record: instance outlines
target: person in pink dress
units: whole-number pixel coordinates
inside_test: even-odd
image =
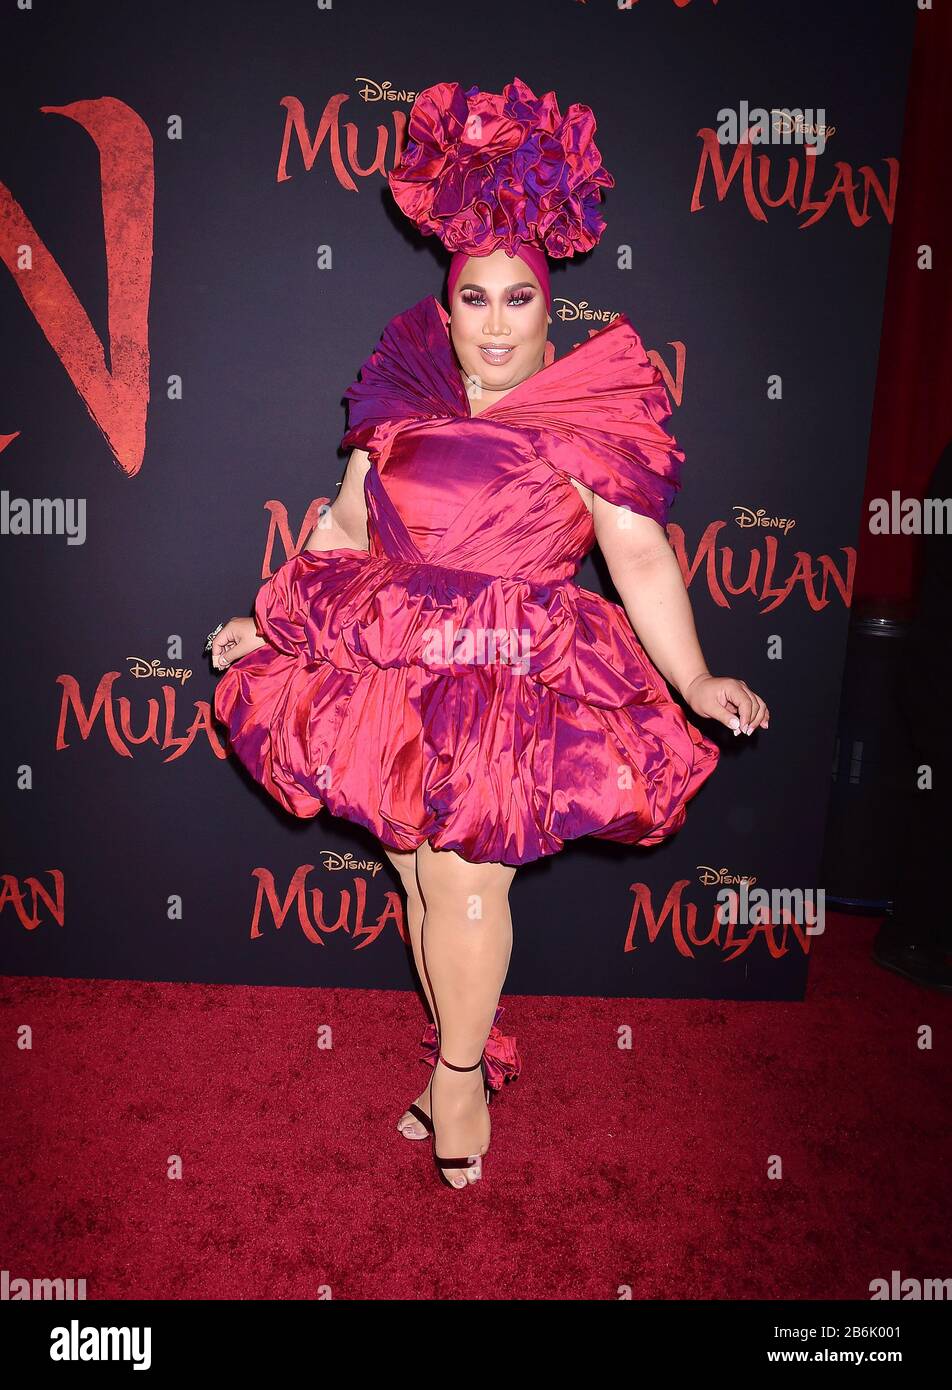
[[[348,391],[347,466],[339,491],[305,544],[261,586],[251,617],[236,617],[209,636],[213,666],[223,671],[213,704],[237,758],[291,815],[311,818],[323,808],[374,833],[404,885],[415,965],[433,1016],[424,1038],[433,1067],[428,1086],[398,1121],[406,1138],[432,1138],[437,1173],[454,1188],[479,1180],[490,1137],[489,1099],[521,1066],[514,1040],[495,1026],[513,939],[508,893],[517,868],[587,836],[648,847],[673,834],[718,760],[719,749],[686,718],[669,685],[693,713],[747,734],[768,726],[768,706],[742,680],[710,674],[698,642],[689,597],[665,528],[684,457],[665,425],[672,408],[659,372],[623,313],[558,360],[547,360],[547,329],[552,320],[548,260],[591,250],[602,234],[601,189],[615,185],[595,145],[593,112],[576,103],[562,116],[552,92],[538,99],[518,77],[499,95],[446,82],[424,90],[412,105],[406,146],[388,181],[397,203],[425,234],[436,234],[451,253],[447,310],[432,294],[393,318]],[[624,608],[572,582],[597,542]]]

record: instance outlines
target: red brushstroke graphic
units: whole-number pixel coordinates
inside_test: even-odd
[[[736,959],[761,940],[771,959],[778,960],[796,948],[804,955],[809,955],[811,939],[805,925],[798,923],[786,912],[781,920],[755,925],[739,924],[734,900],[726,923],[719,920],[719,904],[713,903],[710,910],[710,926],[699,930],[697,906],[684,896],[691,886],[687,878],[672,883],[659,914],[655,913],[651,889],[644,883],[632,883],[633,903],[623,949],[627,953],[639,949],[636,938],[639,934],[645,936],[647,945],[653,945],[662,933],[669,936],[681,956],[694,959],[698,949],[708,947],[721,950],[723,964]]]
[[[106,441],[120,469],[129,477],[138,473],[144,457],[149,387],[148,308],[152,264],[154,183],[153,142],[147,126],[130,107],[115,98],[106,97],[59,106],[43,106],[40,111],[67,116],[85,129],[99,150],[101,196],[107,276],[107,313],[110,367],[106,365],[104,347],[65,275],[9,189],[0,181],[0,253],[24,299]]]
[[[262,923],[279,931],[290,915],[310,943],[324,946],[324,937],[339,932],[351,936],[358,951],[375,942],[392,921],[404,943],[410,944],[399,894],[391,890],[384,893],[385,908],[371,921],[367,920],[367,879],[361,875],[354,875],[353,923],[351,920],[351,892],[347,889],[339,890],[339,906],[336,921],[332,922],[325,916],[325,890],[307,886],[307,877],[316,867],[312,864],[303,864],[297,868],[282,899],[271,870],[263,867],[253,869],[252,873],[258,884],[249,937],[256,940],[264,935]]]
[[[710,171],[717,200],[722,203],[739,173],[746,211],[756,220],[767,222],[766,208],[777,209],[785,205],[797,213],[812,214],[799,224],[801,230],[813,225],[827,215],[836,202],[841,200],[851,226],[860,227],[870,220],[870,193],[889,224],[893,223],[899,176],[899,161],[891,156],[883,159],[888,172],[888,191],[869,165],[861,165],[855,175],[852,165],[844,161],[834,161],[835,176],[823,193],[814,198],[814,182],[821,159],[815,155],[788,156],[786,147],[777,147],[774,152],[776,164],[786,171],[777,182],[783,185],[779,192],[772,192],[769,184],[773,165],[770,154],[756,153],[751,142],[746,139],[733,146],[722,146],[713,128],[702,128],[696,131],[702,145],[690,206],[693,213],[705,208],[700,196],[706,173]],[[724,167],[724,149],[731,153],[729,168]],[[756,188],[754,169],[756,157]]]
[[[279,556],[276,568],[302,549],[306,541],[319,522],[322,510],[331,504],[329,497],[323,496],[312,500],[308,507],[296,538],[292,536],[286,505],[278,500],[269,500],[263,505],[269,516],[269,526],[261,572],[262,580],[271,578],[275,543],[280,537],[283,554]]]
[[[52,888],[49,892],[35,876],[29,875],[22,880],[10,873],[0,874],[0,913],[7,909],[7,918],[11,913],[27,931],[36,930],[45,920],[51,920],[61,926],[65,926],[65,879],[63,871],[51,868],[45,871],[52,879]],[[45,915],[41,914],[40,907],[41,901],[45,909]]]
[[[841,203],[852,226],[858,228],[870,221],[876,208],[890,225],[894,219],[900,165],[895,157],[884,157],[885,177],[881,179],[869,164],[855,168],[847,161],[835,161],[829,183],[821,192],[813,187],[824,175],[820,158],[805,147],[802,155],[789,156],[789,146],[779,145],[767,153],[746,138],[731,146],[722,146],[714,129],[702,126],[696,133],[701,142],[690,206],[692,213],[705,208],[701,195],[709,175],[716,199],[722,203],[738,180],[747,212],[758,221],[767,222],[767,212],[786,207],[804,216],[800,229],[813,226]],[[341,119],[342,108],[349,99],[346,93],[337,93],[325,103],[312,140],[303,102],[295,96],[284,96],[280,102],[286,112],[277,168],[278,183],[294,177],[287,167],[293,143],[307,172],[312,169],[326,143],[329,166],[340,187],[356,192],[355,177],[363,179],[375,174],[385,176],[391,136],[387,126],[378,123],[373,161],[362,165],[358,159],[359,126]],[[406,112],[392,108],[394,165],[403,155],[407,126]]]
[[[689,558],[684,529],[672,521],[667,528],[667,534],[678,559],[686,587],[690,588],[693,579],[702,567],[709,595],[718,606],[731,608],[730,598],[748,592],[765,605],[759,610],[763,615],[784,604],[794,592],[801,589],[811,610],[816,613],[829,605],[832,594],[838,596],[844,607],[850,608],[856,566],[855,547],[841,546],[845,561],[845,572],[841,572],[831,555],[822,552],[816,559],[807,551],[796,550],[792,567],[777,572],[782,559],[779,537],[764,533],[762,548],[750,546],[741,562],[741,576],[734,578],[734,547],[719,542],[719,535],[729,524],[723,520],[714,520],[706,527],[692,558]]]

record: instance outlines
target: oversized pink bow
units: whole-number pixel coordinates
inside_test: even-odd
[[[499,1091],[503,1084],[514,1081],[520,1073],[522,1064],[517,1049],[515,1036],[502,1034],[496,1026],[501,1015],[505,1010],[503,1006],[498,1006],[483,1053],[485,1060],[488,1085],[494,1091]],[[435,1066],[439,1051],[439,1045],[435,1024],[429,1023],[425,1028],[421,1042],[425,1054],[423,1059],[429,1066]]]

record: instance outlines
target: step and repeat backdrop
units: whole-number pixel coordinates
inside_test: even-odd
[[[721,747],[721,761],[674,837],[649,849],[585,839],[518,870],[511,893],[515,944],[506,992],[800,999],[812,950],[826,925],[820,865],[851,593],[915,6],[811,0],[790,7],[756,0],[517,0],[464,12],[431,0],[112,3],[6,9],[0,21],[7,79],[0,95],[0,325],[0,553],[4,562],[2,970],[15,975],[411,988],[400,883],[372,834],[327,812],[299,821],[280,809],[230,755],[211,707],[216,682],[203,643],[219,619],[250,613],[259,585],[304,542],[343,474],[344,394],[392,315],[445,288],[448,255],[395,210],[385,177],[401,150],[414,94],[439,81],[500,92],[513,77],[594,111],[603,161],[616,180],[602,206],[608,229],[592,254],[554,267],[552,343],[557,357],[624,312],[665,377],[685,466],[668,533],[684,571],[709,669],[741,677],[771,705],[771,728],[749,739],[691,716]],[[593,553],[576,582],[617,599],[605,563]]]

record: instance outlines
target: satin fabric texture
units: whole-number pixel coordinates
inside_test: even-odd
[[[720,752],[688,720],[648,658],[621,607],[572,581],[596,538],[591,514],[570,479],[576,478],[603,498],[664,523],[678,489],[683,455],[664,426],[671,409],[663,381],[624,314],[474,416],[454,357],[443,306],[430,296],[392,319],[346,395],[350,413],[342,447],[367,449],[372,463],[365,477],[369,550],[298,551],[258,590],[254,614],[267,644],[239,659],[219,678],[213,705],[230,747],[255,779],[292,815],[311,818],[322,809],[366,827],[391,850],[452,849],[468,861],[519,865],[562,850],[566,842],[588,836],[649,847],[681,828],[689,801],[716,767]]]

